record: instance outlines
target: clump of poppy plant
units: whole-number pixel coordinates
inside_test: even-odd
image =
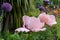
[[[34,32],[45,31],[46,29],[46,27],[44,27],[46,24],[50,26],[51,27],[56,24],[57,24],[56,20],[54,15],[50,15],[45,13],[41,13],[37,18],[33,16],[34,17],[30,17],[25,15],[23,17],[23,27],[22,27],[15,29],[15,31],[20,32],[30,32],[30,31]]]
[[[10,3],[6,2],[2,4],[2,9],[8,12],[11,12],[12,8],[12,5]]]

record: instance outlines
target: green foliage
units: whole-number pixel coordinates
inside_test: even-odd
[[[58,36],[57,40],[60,40],[60,18],[57,18],[58,24],[56,25],[57,29],[57,38]]]
[[[40,3],[38,4],[43,5],[43,0],[36,0],[36,3]]]
[[[58,0],[58,5],[60,5],[60,0]]]
[[[1,31],[2,26],[1,28],[2,25],[2,19],[3,21],[2,17],[4,16],[0,16],[0,33]]]
[[[50,0],[56,5],[56,4],[59,5],[60,5],[60,0]]]

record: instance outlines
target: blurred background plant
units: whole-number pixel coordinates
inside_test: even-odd
[[[0,40],[60,40],[60,27],[59,26],[60,26],[60,18],[56,17],[58,23],[57,23],[58,24],[52,27],[52,29],[50,27],[46,26],[48,29],[45,31],[44,32],[37,32],[37,33],[33,32],[32,33],[30,32],[30,33],[23,33],[21,32],[21,33],[15,33],[15,31],[14,31],[16,28],[22,27],[23,22],[22,22],[22,17],[23,15],[34,16],[37,17],[40,13],[43,12],[43,10],[42,11],[41,10],[39,10],[39,8],[36,8],[37,5],[39,4],[40,5],[45,7],[47,11],[44,11],[50,14],[54,14],[55,15],[55,14],[58,14],[58,16],[60,16],[59,14],[60,14],[60,12],[59,12],[60,10],[59,11],[60,7],[59,6],[60,6],[60,0],[50,0],[51,4],[47,6],[44,5],[43,0],[0,0],[0,7],[1,7],[2,4],[5,2],[7,2],[10,3],[12,5],[12,11],[11,12],[7,12],[8,11],[2,10],[2,8],[0,8]],[[56,33],[56,37],[55,38],[53,37],[54,33]],[[4,15],[7,17],[4,19],[3,17],[4,17]],[[3,23],[3,20],[5,20],[5,22]],[[57,9],[58,13],[56,12]],[[6,16],[7,14],[9,17]],[[4,23],[6,23],[6,25]],[[3,27],[3,25],[5,26]],[[55,14],[54,13],[55,12]],[[6,25],[8,25],[6,26]],[[8,20],[8,21],[7,20]],[[7,22],[6,21],[7,21]],[[8,24],[7,23],[8,23]],[[6,30],[6,31],[5,31]]]

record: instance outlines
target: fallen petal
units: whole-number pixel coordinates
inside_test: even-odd
[[[18,28],[14,31],[21,32],[27,32],[31,31],[25,28],[21,27],[22,28]]]

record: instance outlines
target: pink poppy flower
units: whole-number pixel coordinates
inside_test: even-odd
[[[19,28],[18,28],[14,31],[21,32],[27,32],[31,31],[23,27]]]
[[[34,32],[43,31],[47,29],[45,28],[44,27],[44,22],[40,22],[39,18],[31,17],[27,16],[23,16],[23,27],[24,27]]]
[[[51,26],[55,24],[57,24],[56,20],[54,15],[49,15],[45,13],[41,13],[43,14],[40,14],[38,18],[40,18],[41,23],[42,22],[44,22],[48,25]]]

